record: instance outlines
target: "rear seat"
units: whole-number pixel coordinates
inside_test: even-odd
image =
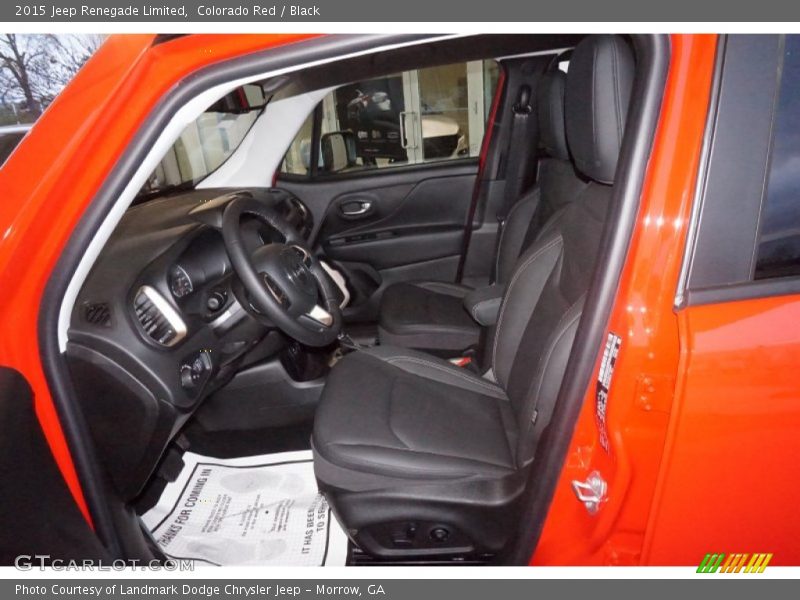
[[[537,184],[516,203],[509,212],[499,241],[495,267],[496,279],[495,284],[474,289],[464,285],[434,281],[403,282],[389,286],[383,294],[379,317],[379,343],[436,352],[459,352],[478,345],[482,327],[494,324],[505,287],[518,257],[532,244],[545,222],[578,195],[587,185],[574,169],[567,146],[564,117],[565,73],[554,69],[543,76],[537,91],[537,106],[541,147],[547,155],[539,160]]]

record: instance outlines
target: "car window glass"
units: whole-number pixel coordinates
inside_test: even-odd
[[[344,85],[332,91],[321,102],[321,144],[317,168],[318,172],[349,172],[470,157],[479,155],[487,119],[498,78],[499,68],[495,60],[465,62],[398,73]],[[281,168],[283,174],[308,175],[310,171],[311,141],[313,118],[309,116],[290,146]]]
[[[265,106],[265,100],[257,85],[249,85],[237,89],[217,102],[186,127],[180,136],[159,163],[139,193],[139,199],[146,199],[176,189],[190,188],[222,165],[241,143]]]
[[[800,275],[800,109],[800,35],[786,36],[782,75],[773,126],[773,137],[765,197],[763,206],[755,272],[755,279],[762,279]]]
[[[304,175],[309,174],[311,149],[311,143],[314,113],[312,112],[306,119],[285,156],[280,172],[296,175]]]

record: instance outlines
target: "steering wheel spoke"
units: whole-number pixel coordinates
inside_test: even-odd
[[[322,325],[326,327],[331,327],[334,321],[333,315],[327,310],[317,303],[310,311],[306,312],[303,316],[311,320],[315,323]]]
[[[265,288],[271,293],[274,298],[283,308],[287,310],[291,308],[291,303],[288,296],[277,282],[268,274],[264,272],[258,273],[262,278]]]
[[[300,256],[301,260],[306,267],[312,267],[312,261],[310,252],[302,246],[298,244],[293,244],[289,246],[293,250]]]

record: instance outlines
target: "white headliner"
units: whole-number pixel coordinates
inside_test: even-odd
[[[278,169],[287,149],[297,134],[309,114],[328,92],[336,88],[327,88],[269,103],[264,111],[249,130],[242,142],[221,166],[198,184],[196,188],[247,187],[270,186],[274,172]]]

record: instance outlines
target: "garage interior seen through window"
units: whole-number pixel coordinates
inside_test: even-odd
[[[479,60],[408,71],[341,86],[326,95],[318,109],[321,114],[320,131],[322,145],[316,171],[330,173],[348,172],[479,156],[487,118],[498,79],[499,67],[495,60]],[[280,171],[285,174],[306,176],[311,174],[310,164],[314,113],[305,121],[286,154]],[[350,146],[350,155],[342,160],[326,160],[326,145],[333,141]]]

